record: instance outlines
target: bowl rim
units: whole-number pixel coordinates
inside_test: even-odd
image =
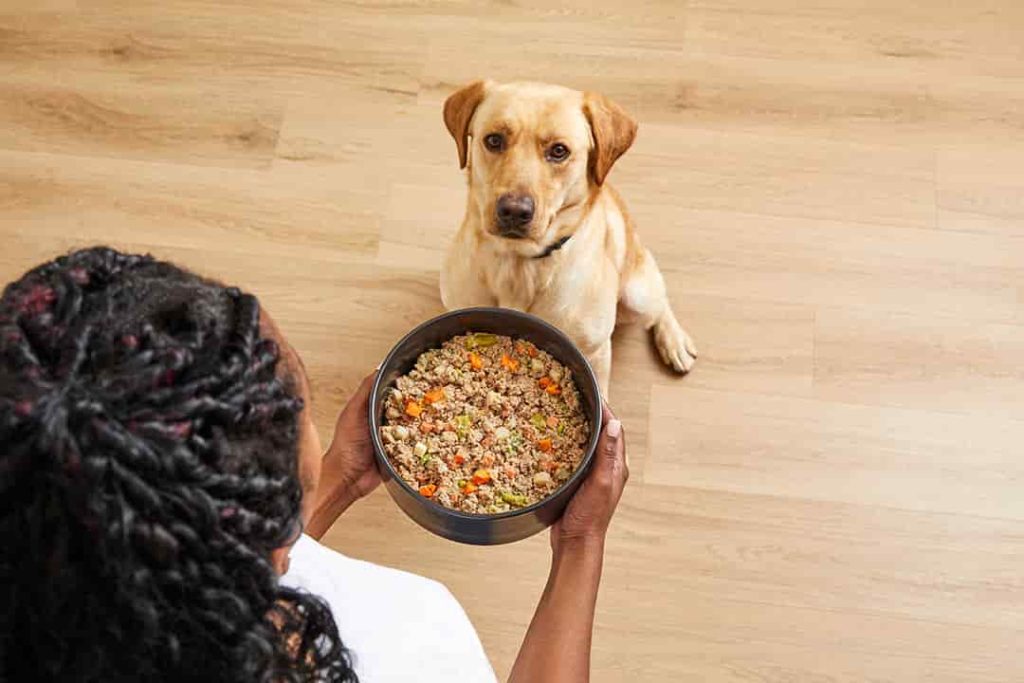
[[[369,423],[375,459],[384,465],[396,483],[423,504],[430,506],[446,515],[475,523],[487,520],[500,520],[528,515],[540,509],[587,474],[594,459],[603,425],[603,398],[595,372],[585,355],[563,331],[535,315],[521,311],[499,307],[479,306],[452,310],[421,323],[400,338],[392,347],[380,365],[373,383],[368,403]],[[449,508],[422,496],[398,475],[386,454],[380,435],[381,421],[376,417],[379,394],[385,369],[393,360],[397,351],[407,340],[425,330],[447,319],[470,313],[485,313],[522,319],[545,328],[578,355],[584,369],[585,378],[598,398],[596,415],[588,416],[592,424],[591,433],[584,455],[575,471],[562,485],[540,500],[526,507],[495,514],[469,513]]]

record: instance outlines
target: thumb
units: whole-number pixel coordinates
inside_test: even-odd
[[[342,435],[368,424],[367,414],[369,398],[377,373],[375,371],[363,379],[340,411],[336,420],[334,438],[332,442]]]
[[[598,469],[608,472],[613,472],[621,449],[620,443],[622,439],[622,424],[618,419],[614,417],[606,423],[599,445],[598,454],[598,459],[595,464]]]
[[[378,373],[376,369],[362,380],[350,399],[350,402],[355,404],[368,402],[367,401]]]
[[[339,416],[343,417],[347,414],[351,414],[351,409],[356,408],[363,409],[367,406],[374,382],[378,373],[374,371],[362,379],[360,383],[349,397]]]

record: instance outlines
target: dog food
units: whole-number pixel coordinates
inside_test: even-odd
[[[590,434],[589,422],[584,416],[579,394],[568,369],[529,342],[487,333],[474,333],[452,338],[439,348],[423,352],[409,373],[399,378],[388,396],[381,436],[385,450],[398,475],[422,495],[446,507],[470,513],[494,514],[530,505],[548,496],[570,477],[582,460]]]

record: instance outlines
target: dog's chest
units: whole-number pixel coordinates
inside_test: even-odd
[[[584,267],[559,267],[554,259],[541,263],[516,259],[513,263],[492,262],[484,277],[499,306],[530,312],[559,327],[584,349],[594,348],[610,336],[616,314],[614,288],[605,292],[604,288],[587,286],[593,282],[595,274]]]
[[[538,298],[551,288],[552,273],[541,265],[517,258],[511,259],[494,259],[484,274],[488,287],[500,306],[527,311],[533,307]]]

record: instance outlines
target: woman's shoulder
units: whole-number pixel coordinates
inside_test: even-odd
[[[495,681],[494,675],[475,630],[462,607],[442,583],[407,572],[348,557],[303,536],[292,549],[289,571],[281,580],[288,585],[306,590],[326,600],[330,606],[343,641],[354,654],[357,671],[368,680],[398,680],[398,674],[413,675],[415,680]],[[426,674],[415,667],[425,659],[433,663],[434,670]]]
[[[344,584],[338,588],[359,585],[361,592],[377,589],[385,589],[402,592],[412,591],[420,595],[434,595],[445,599],[454,600],[447,588],[440,582],[405,571],[349,557],[324,545],[303,534],[291,550],[289,569],[284,578],[310,580],[317,583]]]

